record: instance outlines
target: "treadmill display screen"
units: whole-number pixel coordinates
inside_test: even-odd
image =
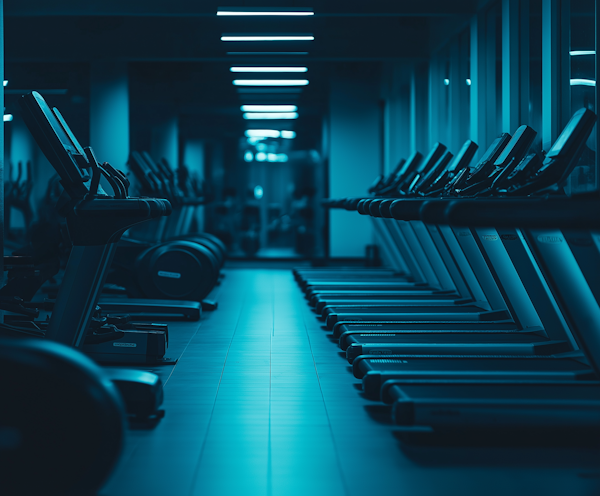
[[[584,126],[593,112],[583,108],[576,112],[567,124],[558,138],[546,155],[548,157],[555,157],[563,153],[569,153],[569,149],[573,143],[577,142],[578,135],[576,134],[585,132]]]

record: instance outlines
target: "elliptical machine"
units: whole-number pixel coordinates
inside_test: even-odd
[[[128,296],[135,298],[169,299],[188,300],[202,302],[204,309],[214,309],[217,304],[204,300],[219,281],[221,267],[225,257],[225,247],[219,239],[207,233],[181,234],[193,208],[203,203],[202,199],[186,198],[178,192],[175,183],[175,177],[168,164],[157,165],[147,153],[141,154],[135,151],[131,154],[128,164],[139,184],[143,194],[167,199],[175,206],[173,218],[169,223],[162,219],[157,220],[149,231],[143,233],[138,229],[131,235],[123,238],[120,242],[108,281],[126,289]],[[129,187],[129,180],[124,176],[120,176],[119,181]],[[170,235],[176,235],[170,239],[162,241]],[[110,184],[114,189],[122,186]]]
[[[57,109],[51,109],[37,92],[22,97],[23,117],[32,134],[49,161],[59,174],[64,190],[61,209],[66,218],[73,246],[51,317],[41,339],[0,339],[0,376],[9,380],[0,381],[0,393],[3,399],[0,417],[0,493],[8,495],[77,495],[92,494],[104,483],[121,453],[126,413],[158,416],[158,408],[162,402],[162,383],[156,374],[129,369],[104,371],[78,350],[86,341],[98,299],[116,244],[126,229],[144,220],[169,215],[171,208],[168,201],[148,198],[110,197],[99,186],[100,174],[105,172],[107,164],[99,165],[90,148],[83,150]],[[3,323],[1,327],[15,337],[19,335],[15,327]]]

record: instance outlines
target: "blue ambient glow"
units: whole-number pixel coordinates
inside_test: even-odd
[[[573,86],[588,86],[595,87],[597,83],[593,80],[585,79],[571,79],[570,81],[570,85]]]
[[[293,80],[234,80],[233,83],[236,86],[305,86],[309,84],[309,81],[305,79]]]
[[[261,35],[239,36],[231,36],[223,35],[221,37],[221,41],[228,42],[248,42],[271,41],[310,41],[314,40],[314,36],[310,35]]]
[[[293,105],[242,105],[240,109],[244,112],[297,112],[297,106]]]
[[[230,72],[239,73],[269,73],[273,72],[278,73],[304,73],[308,71],[308,67],[261,67],[239,66],[230,67]]]
[[[299,114],[296,112],[248,112],[243,114],[243,118],[247,120],[258,120],[297,119]]]

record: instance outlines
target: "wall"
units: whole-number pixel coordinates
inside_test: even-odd
[[[129,104],[127,64],[123,62],[99,61],[91,64],[90,119],[90,144],[100,162],[108,162],[116,168],[124,169],[129,155]]]
[[[365,195],[367,186],[382,172],[381,126],[380,88],[376,70],[359,67],[340,70],[332,75],[329,102],[329,169],[328,173],[329,197],[334,198]],[[329,253],[331,257],[363,257],[365,253],[365,246],[372,243],[373,238],[370,218],[355,213],[336,209],[329,212]]]

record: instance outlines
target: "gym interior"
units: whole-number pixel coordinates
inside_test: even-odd
[[[0,315],[0,495],[204,496],[515,495],[600,495],[600,211],[597,106],[599,8],[595,0],[392,0],[243,1],[228,7],[212,1],[0,0],[4,116],[0,155],[3,160]]]

